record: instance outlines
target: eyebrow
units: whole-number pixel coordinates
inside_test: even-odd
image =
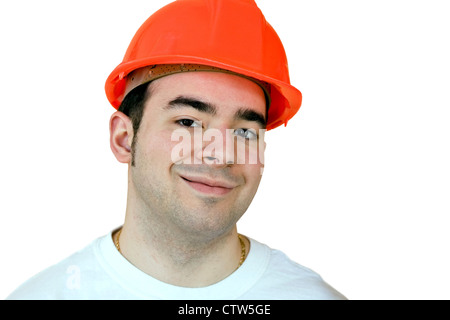
[[[194,98],[180,96],[175,99],[169,102],[168,106],[164,109],[168,109],[167,110],[186,106],[191,107],[201,112],[207,113],[213,115],[217,114],[217,110],[215,106],[211,104],[204,102]]]
[[[185,107],[191,107],[201,112],[213,115],[217,115],[217,108],[212,104],[198,100],[198,99],[185,96],[180,96],[169,102],[165,109],[168,110]],[[267,124],[266,119],[263,114],[260,113],[248,108],[243,108],[238,110],[235,114],[234,119],[239,120],[250,121],[258,123],[262,128],[265,128]]]
[[[235,115],[235,120],[240,120],[257,122],[262,128],[266,128],[267,123],[265,117],[260,113],[250,109],[239,109]]]

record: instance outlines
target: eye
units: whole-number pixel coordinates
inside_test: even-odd
[[[199,122],[189,119],[183,119],[176,121],[178,124],[184,127],[201,127],[201,124]]]
[[[253,140],[258,138],[258,135],[256,134],[256,130],[252,129],[247,129],[239,128],[241,129],[236,129],[234,132],[235,135],[243,138],[247,140]]]

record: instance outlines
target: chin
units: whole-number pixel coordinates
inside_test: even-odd
[[[185,234],[197,239],[205,241],[211,240],[226,234],[233,230],[237,222],[243,214],[244,212],[239,211],[221,210],[217,208],[206,206],[200,207],[193,207],[189,210],[184,209],[182,213],[178,211],[177,215],[173,217],[174,222]],[[215,202],[212,199],[211,202]]]

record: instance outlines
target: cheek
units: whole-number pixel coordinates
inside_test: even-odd
[[[147,163],[152,165],[154,171],[155,167],[161,168],[170,166],[172,163],[171,159],[172,152],[177,142],[171,141],[171,135],[172,131],[163,131],[159,132],[148,132],[144,135],[139,136],[138,145],[139,154],[137,154],[137,161],[143,161]]]
[[[254,188],[258,187],[262,177],[263,171],[263,165],[259,164],[254,164],[256,165],[247,165],[245,169],[246,173],[247,183],[250,183]]]
[[[177,130],[171,131],[168,143],[167,144],[170,149],[170,157],[172,163],[179,163],[190,164],[195,163],[193,157],[195,147],[196,135],[199,135],[201,140],[201,131],[200,133],[195,132],[193,133],[188,130],[184,129],[175,129]],[[200,140],[200,146],[202,145],[202,141]]]
[[[246,143],[238,142],[235,148],[235,151],[238,164],[251,165],[251,170],[259,170],[259,168],[264,166],[264,154],[265,148],[264,141],[260,142],[255,140],[251,140]]]
[[[232,172],[233,170],[234,174],[243,176],[245,183],[244,188],[241,190],[244,197],[253,197],[257,190],[260,184],[262,178],[263,168],[262,164],[247,164],[243,165],[233,165]]]

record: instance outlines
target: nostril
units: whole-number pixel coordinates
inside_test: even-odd
[[[204,158],[204,162],[207,164],[220,164],[220,162],[218,158],[210,156],[205,156]]]

